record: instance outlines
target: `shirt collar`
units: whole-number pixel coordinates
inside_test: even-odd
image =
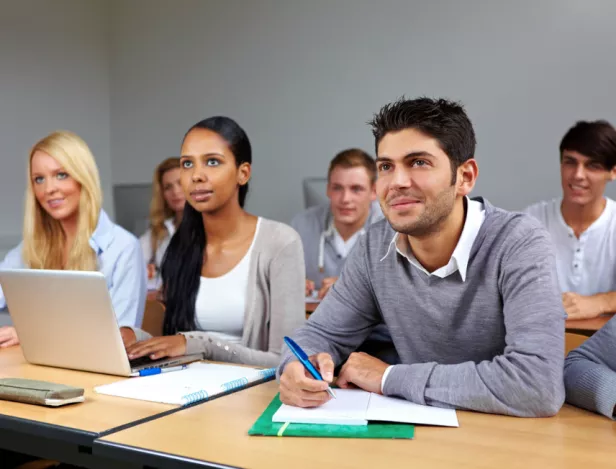
[[[325,237],[332,238],[332,239],[337,236],[341,237],[335,226],[333,222],[333,216],[331,210],[331,206],[328,206],[328,211],[326,214],[325,220],[324,233]],[[355,233],[354,233],[353,237],[358,234],[361,235],[365,234],[367,230],[374,221],[373,219],[374,215],[373,211],[373,207],[371,206],[369,214],[363,226]]]
[[[175,232],[175,226],[174,219],[172,216],[164,221],[164,224],[167,229],[169,236],[172,236]]]
[[[614,201],[606,196],[606,204],[600,216],[583,232],[586,233],[601,227],[613,217],[612,212],[614,209]],[[562,197],[557,199],[554,205],[555,214],[558,221],[568,234],[574,234],[574,230],[567,224],[563,216],[561,207],[562,205]]]
[[[93,250],[99,255],[107,249],[113,240],[113,229],[114,225],[109,218],[105,211],[101,209],[96,227],[89,241],[89,243]]]
[[[467,211],[464,226],[460,237],[448,264],[430,273],[420,264],[412,253],[410,245],[406,236],[401,236],[396,232],[388,247],[386,254],[381,259],[382,262],[389,254],[394,245],[397,253],[404,257],[413,265],[429,275],[433,275],[444,278],[458,270],[463,281],[465,281],[471,249],[485,218],[485,212],[483,204],[477,200],[472,200],[466,197]]]

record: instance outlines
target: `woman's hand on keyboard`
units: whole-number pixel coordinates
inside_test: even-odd
[[[160,359],[166,357],[172,357],[181,356],[186,353],[186,340],[184,335],[176,335],[172,336],[157,337],[144,341],[135,343],[127,348],[127,353],[130,360],[148,355],[153,360]]]
[[[135,344],[137,341],[135,332],[131,328],[127,327],[121,327],[120,330],[123,342],[126,349]]]

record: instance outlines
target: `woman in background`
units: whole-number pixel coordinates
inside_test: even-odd
[[[248,137],[235,121],[226,117],[212,117],[195,124],[184,137],[181,153],[181,184],[187,201],[182,221],[168,248],[162,268],[162,295],[166,304],[164,323],[164,337],[153,338],[136,328],[134,340],[142,340],[127,348],[130,359],[147,355],[153,359],[201,352],[206,359],[271,367],[278,364],[284,338],[305,321],[304,293],[305,273],[302,245],[298,234],[289,226],[247,213],[243,208],[251,174],[251,147]]]
[[[146,294],[146,273],[139,242],[133,235],[112,222],[102,208],[102,194],[98,170],[93,156],[87,145],[79,136],[66,130],[52,133],[35,144],[29,156],[22,243],[8,253],[0,265],[4,269],[38,269],[100,271],[105,275],[116,317],[120,326],[137,326],[141,324]],[[6,347],[20,343],[15,330],[9,326],[0,328],[0,347]],[[0,310],[7,305],[0,288]],[[127,331],[122,330],[123,338]]]
[[[185,201],[180,182],[180,158],[172,157],[165,160],[156,167],[153,178],[152,189],[152,198],[150,206],[150,226],[147,232],[140,237],[140,241],[144,259],[147,265],[148,283],[148,289],[153,290],[160,288],[160,271],[162,260],[170,240],[181,222]]]

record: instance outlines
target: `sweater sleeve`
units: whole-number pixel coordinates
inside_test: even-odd
[[[535,229],[522,235],[504,255],[499,280],[506,333],[504,353],[488,361],[453,364],[423,363],[393,366],[385,382],[383,391],[385,395],[401,397],[415,403],[525,417],[551,416],[557,413],[564,401],[563,371],[564,352],[564,313],[556,280],[555,261],[549,239],[543,230]]]
[[[283,346],[283,337],[291,334],[305,322],[304,286],[305,282],[303,250],[299,236],[295,234],[292,240],[281,249],[272,260],[269,267],[269,291],[270,302],[268,350],[264,351],[252,349],[237,343],[233,343],[214,337],[206,332],[194,331],[183,333],[186,337],[187,343],[187,353],[203,353],[205,358],[211,360],[238,363],[249,365],[267,367],[274,367],[278,364]]]
[[[613,317],[608,323],[587,340],[578,348],[570,352],[565,361],[564,376],[567,402],[579,407],[602,414],[614,420],[616,407],[616,354],[614,350],[616,346],[616,317]]]
[[[381,322],[381,317],[376,305],[366,263],[366,245],[365,237],[361,237],[357,244],[349,254],[339,278],[303,327],[299,329],[293,337],[300,347],[309,355],[321,352],[330,353],[336,365],[340,364],[354,351],[361,345],[375,326]],[[282,359],[277,371],[279,377],[287,363],[295,359],[292,353],[287,349],[282,355]]]

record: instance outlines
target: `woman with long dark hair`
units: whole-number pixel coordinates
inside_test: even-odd
[[[152,338],[141,330],[134,328],[136,342],[127,348],[130,359],[148,355],[153,359],[190,353],[203,353],[206,359],[262,366],[274,366],[278,364],[284,336],[289,334],[305,320],[304,294],[305,272],[302,245],[298,234],[287,225],[250,214],[243,209],[251,173],[251,145],[243,129],[232,119],[225,117],[211,117],[194,125],[184,136],[181,154],[181,184],[187,201],[181,224],[169,243],[162,267],[162,294],[166,307],[163,331],[165,336]]]

